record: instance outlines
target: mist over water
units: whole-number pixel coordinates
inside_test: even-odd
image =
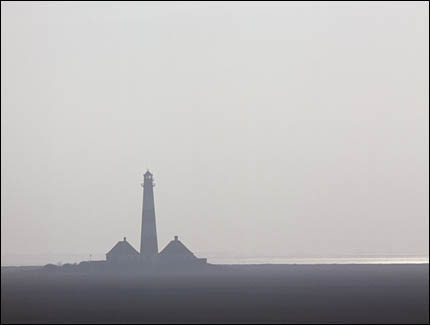
[[[125,3],[105,4],[85,3],[2,3],[2,85],[1,244],[2,264],[14,256],[27,256],[39,264],[58,259],[72,261],[71,254],[102,256],[125,236],[136,249],[139,245],[142,202],[142,174],[150,167],[157,185],[154,189],[157,232],[160,250],[177,234],[194,252],[222,252],[216,258],[273,256],[318,257],[345,256],[429,256],[428,91],[428,3],[271,3]]]

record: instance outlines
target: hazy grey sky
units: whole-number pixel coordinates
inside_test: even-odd
[[[12,255],[104,254],[124,235],[138,249],[141,221],[142,189],[139,184],[147,167],[155,174],[155,198],[159,245],[162,249],[176,233],[190,249],[203,254],[213,252],[245,256],[260,255],[309,256],[410,254],[429,255],[429,6],[427,2],[388,3],[86,3],[1,2],[1,87],[2,141],[1,222],[2,264]]]

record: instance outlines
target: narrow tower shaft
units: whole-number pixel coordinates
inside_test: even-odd
[[[154,187],[152,174],[148,171],[144,174],[143,193],[142,222],[141,233],[141,240],[140,253],[142,256],[149,257],[156,255],[158,252],[157,234],[156,232],[155,213],[154,200],[153,187]]]

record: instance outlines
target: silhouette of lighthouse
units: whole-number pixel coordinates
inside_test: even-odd
[[[146,257],[152,257],[158,254],[158,248],[156,228],[155,217],[154,197],[153,190],[154,185],[153,180],[153,176],[148,170],[144,175],[144,182],[142,185],[144,189],[143,192],[142,222],[141,233],[141,241],[140,252],[141,256]]]

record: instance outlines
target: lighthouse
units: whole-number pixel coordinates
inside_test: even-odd
[[[143,191],[142,221],[141,228],[141,234],[140,255],[146,258],[146,257],[150,258],[156,256],[158,253],[158,248],[156,228],[155,214],[154,199],[153,189],[154,185],[153,180],[153,175],[148,171],[144,174]]]
[[[140,254],[126,239],[126,237],[115,245],[106,255],[106,268],[112,268],[123,267],[127,268],[132,267],[136,267],[139,265],[152,266],[170,269],[180,268],[181,269],[202,265],[207,265],[207,258],[197,258],[179,239],[177,235],[159,254],[158,247],[155,216],[155,209],[153,187],[154,187],[153,176],[151,172],[146,171],[142,185],[143,189],[143,197],[142,216],[141,231]]]

